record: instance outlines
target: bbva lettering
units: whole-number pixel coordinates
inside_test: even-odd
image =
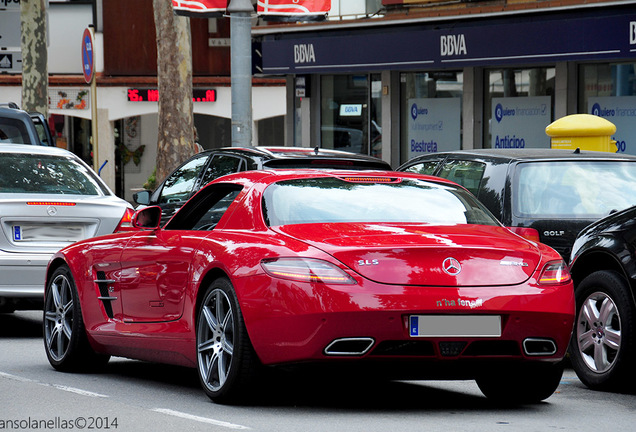
[[[301,44],[299,45],[294,45],[294,63],[316,63],[316,58],[313,44]]]
[[[445,35],[440,37],[440,50],[441,56],[445,56],[458,55],[462,54],[465,55],[467,54],[467,49],[465,37],[462,33],[457,35]]]
[[[630,21],[630,44],[632,45],[636,44],[636,22],[632,21],[631,23]]]

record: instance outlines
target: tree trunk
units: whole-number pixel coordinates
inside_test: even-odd
[[[20,1],[21,21],[22,80],[22,108],[27,111],[37,111],[48,117],[48,64],[46,6],[46,0],[24,0]]]
[[[195,153],[192,90],[192,61],[190,27],[190,22],[189,18],[174,15],[171,2],[166,0],[153,0],[153,4],[157,39],[158,77],[159,100],[157,168],[156,176],[159,181],[163,180],[171,171]]]

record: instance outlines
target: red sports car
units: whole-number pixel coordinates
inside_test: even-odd
[[[527,241],[505,228],[465,189],[443,179],[402,172],[367,171],[267,170],[233,174],[215,180],[190,199],[163,228],[159,228],[160,208],[151,206],[137,211],[132,223],[145,230],[109,235],[75,243],[59,251],[49,263],[46,282],[44,332],[46,354],[54,368],[67,371],[103,365],[111,355],[196,367],[205,393],[216,402],[232,402],[249,395],[252,382],[264,366],[319,363],[340,367],[371,367],[395,377],[428,379],[475,378],[485,396],[505,401],[532,402],[549,398],[560,382],[563,360],[573,327],[574,296],[568,268],[557,253],[545,245]]]

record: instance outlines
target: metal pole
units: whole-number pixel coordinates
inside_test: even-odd
[[[252,145],[252,59],[251,36],[251,16],[254,10],[250,0],[231,0],[227,10],[230,16],[231,24],[231,84],[232,106],[232,146],[238,146],[243,147]]]

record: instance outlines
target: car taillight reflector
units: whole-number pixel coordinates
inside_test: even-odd
[[[126,210],[115,231],[116,232],[128,231],[137,230],[137,228],[133,227],[132,223],[132,219],[134,214],[134,210],[130,208],[126,208]]]
[[[318,282],[330,284],[356,284],[355,280],[341,269],[332,264],[322,260],[305,258],[279,258],[277,259],[263,260],[261,264],[266,273],[274,277],[291,280],[305,282]]]
[[[51,201],[45,202],[34,202],[33,201],[25,203],[28,205],[43,205],[50,206],[48,205],[59,206],[75,206],[76,204],[77,203],[69,202],[49,202]]]
[[[540,238],[539,233],[536,229],[531,228],[519,227],[506,227],[511,231],[524,238],[536,242],[540,242]]]
[[[567,266],[564,261],[560,260],[561,261],[552,261],[547,263],[544,267],[539,278],[539,284],[548,284],[546,285],[560,284],[568,282],[571,280],[571,275]]]

